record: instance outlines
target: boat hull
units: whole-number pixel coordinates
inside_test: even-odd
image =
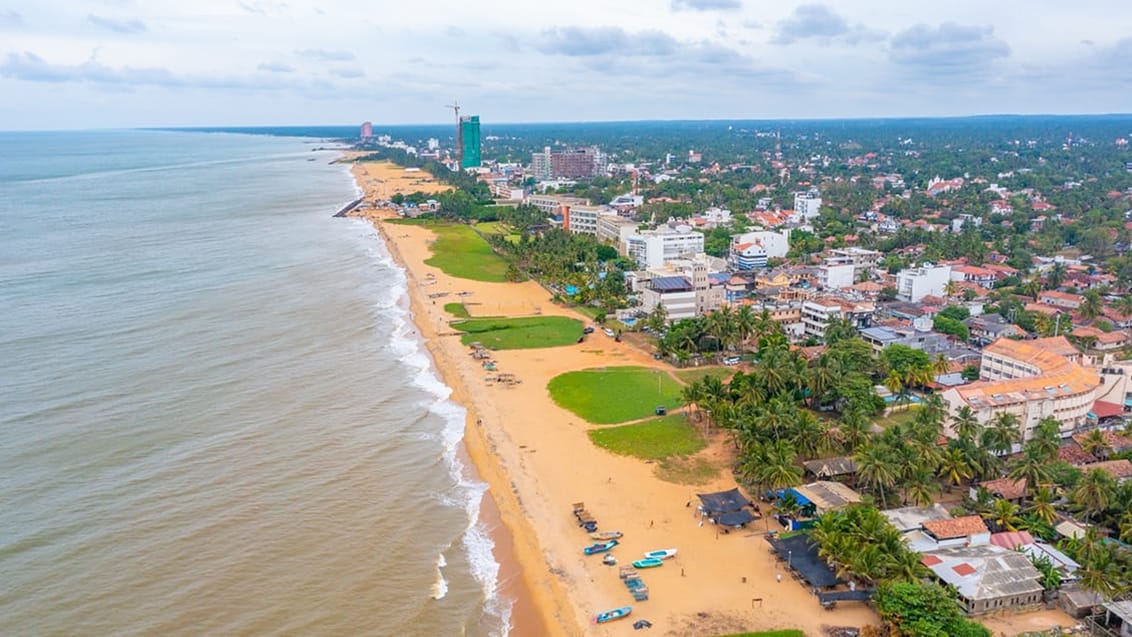
[[[601,624],[618,620],[630,615],[633,607],[627,606],[615,609],[614,609],[600,613],[595,617],[595,623]]]
[[[663,566],[664,562],[658,558],[648,558],[632,562],[633,567],[641,569],[658,567]]]
[[[644,554],[645,558],[666,559],[673,557],[677,554],[677,549],[666,549],[651,551]]]
[[[608,540],[610,541],[595,544],[588,546],[583,549],[585,555],[592,555],[606,552],[611,550],[618,545],[617,540]]]

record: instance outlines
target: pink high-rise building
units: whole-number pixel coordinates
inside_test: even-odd
[[[360,137],[365,140],[372,138],[372,122],[366,121],[362,123],[360,131]]]

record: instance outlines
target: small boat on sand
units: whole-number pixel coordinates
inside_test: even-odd
[[[583,550],[585,555],[592,555],[609,551],[618,545],[618,541],[614,539],[604,542],[599,542],[583,548]]]
[[[673,557],[677,554],[677,549],[673,548],[668,549],[664,549],[651,551],[644,554],[645,558],[667,559]]]
[[[618,539],[622,537],[623,533],[619,531],[601,531],[589,533],[590,537],[596,540],[607,540]]]
[[[601,624],[617,620],[629,616],[632,611],[632,606],[627,606],[625,607],[618,608],[599,613],[595,618],[595,623]]]
[[[664,563],[662,559],[650,557],[632,562],[632,566],[639,569],[653,568],[663,566]]]

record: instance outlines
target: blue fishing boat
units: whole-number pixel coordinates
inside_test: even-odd
[[[584,555],[592,555],[609,551],[618,545],[618,541],[614,539],[604,542],[598,542],[584,548]]]
[[[632,612],[632,608],[630,605],[625,607],[618,608],[599,613],[595,618],[595,623],[601,624],[621,619],[628,616]]]
[[[652,568],[663,566],[664,563],[662,559],[650,557],[632,562],[632,566],[639,569]]]

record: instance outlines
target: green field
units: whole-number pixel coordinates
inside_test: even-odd
[[[683,415],[675,414],[638,423],[592,430],[588,432],[592,441],[598,446],[620,455],[627,455],[649,460],[661,460],[674,456],[685,456],[701,450],[705,445],[703,438],[687,421]]]
[[[444,311],[459,319],[467,319],[471,317],[463,303],[448,303],[443,306]]]
[[[487,318],[473,319],[452,323],[452,327],[465,333],[460,339],[465,345],[478,341],[485,347],[497,350],[554,347],[576,343],[578,338],[582,334],[583,324],[574,318],[553,317],[504,318]]]
[[[557,376],[549,381],[548,388],[555,402],[593,424],[615,424],[652,416],[655,408],[662,405],[670,409],[681,405],[681,386],[662,370],[654,370],[641,367],[609,367],[570,372]]]
[[[433,256],[424,262],[428,265],[436,267],[448,274],[455,277],[488,282],[506,282],[507,263],[495,253],[487,242],[469,226],[459,225],[436,225],[429,227],[439,235],[437,239],[432,245]]]

